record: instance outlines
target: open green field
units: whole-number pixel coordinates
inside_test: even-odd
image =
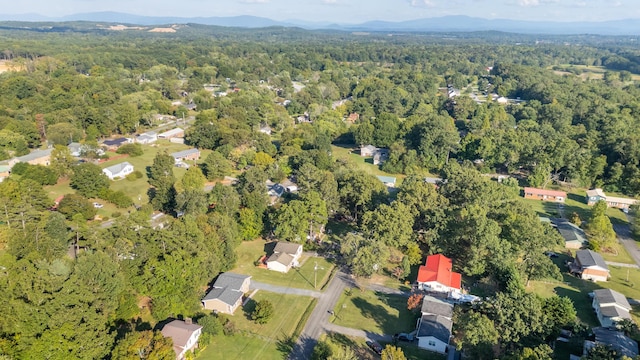
[[[292,269],[287,273],[282,273],[255,266],[254,262],[267,253],[268,248],[273,246],[260,239],[243,242],[237,249],[238,260],[237,262],[238,266],[231,271],[252,276],[252,281],[256,281],[281,286],[313,290],[320,290],[328,281],[335,266],[323,258],[302,256],[300,263],[301,267],[297,269]],[[314,281],[317,283],[314,288]],[[317,271],[314,271],[317,265]]]
[[[127,161],[133,165],[135,170],[139,171],[143,174],[142,178],[131,181],[127,179],[122,179],[111,181],[110,188],[116,191],[122,191],[133,200],[134,204],[139,205],[148,203],[148,193],[149,186],[147,172],[157,154],[163,152],[171,153],[190,148],[188,145],[172,143],[166,140],[162,140],[150,145],[142,145],[144,152],[143,156],[135,157],[118,158],[100,164],[100,168],[104,168]],[[69,185],[69,179],[59,181],[56,185],[44,187],[48,192],[51,199],[55,199],[59,196],[75,192]],[[115,212],[125,212],[132,209],[118,209],[112,204],[100,199],[88,199],[93,202],[99,202],[105,206],[97,211],[101,217],[110,216]],[[177,180],[181,179],[186,172],[183,168],[174,167],[173,170]],[[209,150],[201,150],[201,162],[211,151]],[[121,155],[111,152],[106,153],[111,157],[120,157]]]
[[[580,76],[582,79],[587,80],[589,79],[600,80],[604,78],[604,74],[606,71],[619,72],[615,70],[609,70],[602,66],[572,65],[574,64],[562,64],[557,67],[563,69],[555,72],[560,75],[570,74],[571,75],[575,75],[567,70],[578,70],[581,74],[575,76]],[[640,75],[636,74],[632,74],[632,80],[636,81],[640,80]]]
[[[335,316],[330,319],[334,324],[378,334],[393,334],[401,332],[410,332],[415,330],[417,315],[407,309],[407,298],[403,296],[384,294],[372,291],[361,291],[357,289],[350,289],[350,296],[348,291],[343,292],[334,309]]]
[[[221,335],[214,337],[212,342],[200,353],[197,359],[206,360],[280,360],[286,357],[291,350],[291,345],[295,342],[315,304],[316,300],[309,297],[280,294],[259,291],[242,311],[238,310],[235,315],[228,318],[234,323],[238,333],[229,337]],[[275,306],[274,317],[266,324],[257,324],[248,318],[255,305],[254,301],[268,300]]]
[[[567,218],[574,212],[578,213],[582,221],[588,220],[591,215],[591,207],[587,205],[585,199],[586,195],[586,191],[581,189],[573,189],[567,192],[567,198],[564,204],[562,212],[564,213],[564,217]],[[552,217],[560,217],[559,203],[528,199],[522,200],[531,205],[533,209],[537,212],[539,216]],[[607,213],[613,223],[627,223],[626,215],[619,209],[613,208],[608,208]]]

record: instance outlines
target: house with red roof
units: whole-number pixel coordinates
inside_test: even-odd
[[[567,193],[562,191],[558,191],[542,189],[535,188],[529,187],[524,187],[524,198],[537,200],[559,202],[564,202],[567,197]]]
[[[441,254],[427,256],[426,264],[419,268],[417,280],[418,288],[422,290],[439,292],[451,294],[452,293],[460,293],[461,289],[461,274],[452,271],[452,260]]]

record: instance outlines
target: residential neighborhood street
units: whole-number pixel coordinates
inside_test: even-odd
[[[629,254],[639,267],[640,265],[640,250],[639,250],[635,240],[632,238],[631,229],[629,224],[613,224],[613,227],[617,235],[619,240],[624,246]]]
[[[253,290],[263,290],[276,293],[287,294],[292,295],[307,296],[316,298],[320,298],[323,294],[317,291],[300,289],[273,285],[254,281],[255,282],[251,282],[250,289]]]

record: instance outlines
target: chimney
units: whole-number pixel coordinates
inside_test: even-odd
[[[194,322],[192,322],[192,318],[188,317],[186,317],[184,321],[185,321],[185,323],[190,325]]]

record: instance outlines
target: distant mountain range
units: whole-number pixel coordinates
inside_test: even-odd
[[[58,22],[71,21],[84,21],[142,25],[156,25],[192,23],[230,27],[251,28],[259,28],[275,26],[290,27],[297,27],[313,30],[327,29],[334,30],[372,32],[378,31],[391,32],[461,32],[484,31],[498,31],[528,34],[559,34],[640,35],[640,19],[632,19],[598,22],[567,22],[527,21],[500,19],[493,20],[463,16],[451,16],[419,19],[399,22],[377,21],[371,21],[359,24],[337,24],[326,22],[309,22],[297,20],[278,21],[266,18],[251,16],[219,17],[164,17],[144,16],[114,12],[96,12],[90,13],[77,14],[56,18],[43,16],[38,14],[0,15],[0,21]]]

